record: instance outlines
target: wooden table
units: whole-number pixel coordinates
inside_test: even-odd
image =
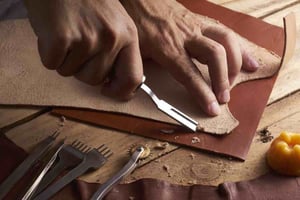
[[[148,158],[142,161],[142,165],[123,181],[128,182],[142,178],[154,178],[166,180],[172,183],[182,184],[186,185],[191,184],[197,184],[216,185],[225,181],[236,181],[250,179],[257,177],[267,172],[268,169],[265,160],[265,154],[271,142],[263,143],[259,134],[255,135],[247,160],[243,162],[235,160],[229,157],[224,157],[191,149],[169,144],[165,149],[156,148],[162,142],[154,140],[115,131],[105,129],[74,121],[66,120],[62,133],[59,137],[63,138],[67,136],[67,143],[77,139],[93,147],[96,147],[103,143],[107,144],[112,150],[114,154],[106,165],[97,171],[86,175],[80,178],[89,182],[98,182],[102,183],[108,178],[118,171],[127,160],[129,156],[127,151],[131,145],[138,143],[148,144],[152,151],[152,155]],[[300,59],[300,33],[299,31],[295,55],[283,71],[281,72],[259,125],[257,131],[267,128],[275,138],[282,130],[300,132],[299,126],[300,122],[300,66],[298,66]],[[0,134],[4,133],[17,144],[29,152],[37,142],[49,135],[56,129],[62,126],[61,118],[54,116],[49,113],[49,108],[23,107],[14,107],[0,106]],[[259,18],[275,25],[282,26],[282,18],[290,12],[294,11],[298,20],[297,29],[300,25],[300,2],[296,0],[267,0],[263,1],[255,0],[211,0],[213,2],[224,6]]]

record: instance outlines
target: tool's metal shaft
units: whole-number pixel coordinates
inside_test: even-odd
[[[160,100],[148,86],[144,83],[143,82],[140,86],[140,88],[148,94],[151,98],[158,108],[160,110],[169,116],[177,121],[181,124],[195,132],[197,129],[198,122],[194,120],[193,119],[177,109],[163,100]]]
[[[53,164],[56,159],[59,152],[60,152],[64,145],[63,141],[62,143],[59,147],[48,162],[37,178],[35,180],[22,199],[22,200],[26,200],[31,199],[31,198],[36,190],[39,184],[45,175]]]
[[[106,182],[103,184],[101,186],[94,194],[91,199],[92,200],[100,200],[111,190],[113,186],[119,182],[123,177],[133,171],[137,165],[137,161],[138,161],[141,155],[144,151],[144,148],[142,147],[138,147],[136,151],[133,154],[131,158],[125,166],[115,175]]]
[[[54,132],[54,135],[48,137],[39,143],[38,145],[30,155],[16,168],[13,172],[0,186],[0,200],[4,198],[10,190],[18,181],[29,169],[50,147],[53,143],[58,134]]]

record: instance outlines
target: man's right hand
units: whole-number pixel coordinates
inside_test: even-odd
[[[115,96],[120,98],[127,99],[131,97],[142,80],[143,70],[139,47],[138,36],[136,28],[134,23],[118,0],[42,0],[24,0],[27,7],[31,24],[38,38],[38,46],[41,59],[43,64],[49,69],[57,70],[58,73],[64,76],[74,76],[82,81],[92,85],[103,85],[102,92],[110,96]]]

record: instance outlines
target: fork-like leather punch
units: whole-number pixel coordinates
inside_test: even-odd
[[[53,195],[59,191],[73,180],[83,174],[88,170],[92,168],[96,169],[100,167],[107,161],[107,157],[111,155],[110,150],[104,149],[106,150],[101,150],[100,153],[97,149],[93,149],[87,153],[85,155],[82,162],[76,167],[70,171],[64,176],[35,197],[34,200],[44,200],[48,199],[53,196]]]
[[[13,172],[0,186],[0,200],[4,198],[11,189],[18,181],[29,169],[42,155],[44,155],[51,146],[59,134],[59,132],[55,131],[52,135],[41,141],[38,145],[28,157],[16,168]]]

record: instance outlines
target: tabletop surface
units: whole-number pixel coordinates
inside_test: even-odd
[[[133,145],[138,143],[147,144],[151,150],[151,156],[141,162],[141,165],[131,174],[124,179],[123,182],[130,182],[142,178],[155,178],[170,181],[168,182],[186,185],[194,184],[217,185],[223,182],[245,180],[254,178],[266,173],[269,170],[266,164],[265,158],[265,154],[271,142],[265,136],[259,133],[264,129],[268,129],[272,136],[276,137],[282,130],[300,132],[299,126],[300,112],[300,68],[298,65],[300,57],[300,33],[298,30],[296,48],[294,56],[279,76],[269,100],[268,104],[261,119],[249,153],[245,163],[228,157],[216,155],[210,153],[170,144],[155,140],[106,129],[54,116],[49,112],[49,108],[0,106],[0,134],[5,134],[18,145],[29,152],[37,143],[58,128],[62,129],[59,139],[66,138],[67,143],[77,139],[92,147],[97,147],[104,143],[114,152],[108,163],[95,172],[84,175],[80,179],[90,182],[97,182],[102,183],[114,174],[125,164],[129,157],[128,150]],[[263,1],[255,0],[211,0],[215,3],[223,6],[258,18],[272,24],[277,25],[282,27],[282,18],[291,12],[295,13],[297,21],[297,30],[300,25],[300,2],[297,0],[267,0]]]

